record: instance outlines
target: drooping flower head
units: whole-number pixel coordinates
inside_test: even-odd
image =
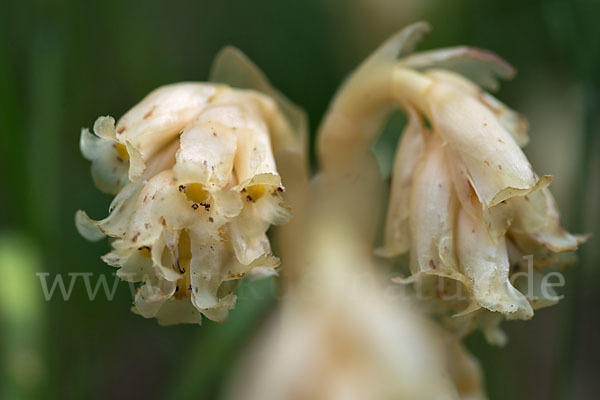
[[[239,88],[217,83],[186,83],[163,86],[151,93],[115,123],[111,117],[99,117],[94,126],[94,135],[84,128],[81,139],[82,153],[92,161],[93,180],[101,190],[117,194],[105,219],[94,222],[81,210],[76,215],[77,227],[84,237],[94,241],[106,236],[113,238],[111,252],[102,257],[106,263],[119,268],[117,275],[130,282],[144,282],[136,294],[133,311],[145,317],[155,317],[163,324],[184,322],[199,323],[202,315],[217,321],[224,321],[235,302],[234,290],[244,276],[260,277],[274,274],[280,260],[273,255],[266,233],[270,226],[287,222],[292,215],[283,198],[284,187],[276,165],[278,154],[296,154],[302,159],[302,113],[270,87],[260,72],[240,53],[233,49],[226,49],[217,57],[212,78],[219,81],[235,80]]]
[[[392,175],[383,246],[376,251],[379,256],[395,257],[408,252],[411,277],[398,282],[414,282],[420,294],[434,297],[438,311],[487,321],[489,311],[509,318],[528,319],[533,315],[533,308],[552,303],[534,298],[532,293],[522,293],[511,283],[511,276],[525,268],[522,255],[533,255],[534,284],[540,284],[538,268],[554,264],[560,260],[559,253],[573,251],[586,237],[568,234],[562,227],[556,205],[548,188],[551,177],[537,175],[521,149],[527,142],[527,120],[482,89],[497,89],[499,78],[511,78],[514,74],[512,67],[498,57],[486,51],[462,47],[410,54],[416,43],[429,29],[423,22],[405,29],[384,43],[347,81],[334,100],[322,126],[319,139],[321,163],[324,169],[342,171],[370,150],[373,142],[394,105],[405,111],[408,121],[398,145]],[[490,333],[487,337],[500,336],[496,333]]]

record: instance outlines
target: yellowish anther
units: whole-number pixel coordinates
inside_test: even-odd
[[[244,193],[248,201],[255,201],[259,199],[264,195],[266,190],[265,185],[261,184],[256,184],[258,185],[253,185],[249,186],[244,189],[245,191]]]
[[[115,150],[116,148],[118,158],[123,161],[127,161],[129,159],[129,155],[126,146],[120,143],[115,143]]]
[[[190,267],[191,255],[191,246],[189,234],[185,229],[180,234],[176,259],[178,271],[182,274],[181,278],[177,280],[176,287],[175,298],[180,299],[189,298],[191,294]]]
[[[139,250],[139,251],[142,256],[147,258],[151,258],[151,251],[150,247],[146,246],[144,246],[137,249]]]
[[[197,183],[193,183],[186,186],[185,191],[187,197],[191,200],[196,203],[201,203],[205,202],[208,198],[208,192],[202,188],[202,185]]]

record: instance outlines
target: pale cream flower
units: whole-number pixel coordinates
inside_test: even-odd
[[[241,278],[274,275],[280,259],[272,255],[270,243],[266,233],[270,226],[287,222],[292,216],[282,197],[284,189],[276,165],[276,155],[294,153],[303,156],[302,134],[297,130],[301,112],[275,92],[253,64],[235,50],[227,49],[218,57],[217,64],[227,60],[230,75],[232,66],[238,69],[236,77],[252,75],[264,93],[250,89],[235,89],[224,84],[194,83],[171,85],[157,89],[125,115],[115,127],[113,119],[100,117],[95,126],[96,137],[85,130],[82,135],[82,150],[92,161],[93,175],[111,178],[101,181],[114,189],[123,186],[112,203],[107,218],[95,222],[80,210],[75,217],[80,234],[92,241],[112,236],[112,251],[102,258],[108,264],[119,268],[117,275],[130,282],[145,282],[136,295],[133,311],[145,317],[156,317],[162,325],[182,322],[199,323],[202,315],[217,321],[225,320],[236,299],[234,292]],[[112,169],[115,160],[122,164]],[[123,152],[118,160],[114,153]]]
[[[391,190],[383,245],[376,254],[393,258],[409,251],[411,277],[399,282],[415,282],[418,289],[430,294],[436,301],[438,311],[478,319],[490,312],[500,313],[509,318],[529,319],[537,305],[551,302],[533,303],[530,293],[521,293],[511,282],[511,276],[520,269],[511,268],[508,247],[515,247],[521,255],[533,254],[535,267],[554,264],[560,260],[558,253],[575,250],[586,237],[571,235],[562,228],[557,208],[548,187],[552,177],[536,175],[521,148],[528,141],[526,120],[481,88],[496,89],[500,78],[511,78],[515,72],[506,62],[486,51],[461,47],[409,54],[416,43],[430,28],[420,22],[405,29],[386,42],[354,72],[336,96],[321,128],[319,139],[319,155],[323,168],[334,173],[345,170],[367,153],[394,105],[403,109],[408,117],[408,122],[399,142],[392,174]],[[486,324],[489,335],[501,342],[494,324]]]

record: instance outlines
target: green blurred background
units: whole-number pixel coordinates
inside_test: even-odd
[[[531,141],[526,150],[538,172],[556,175],[552,186],[569,230],[600,232],[599,207],[600,160],[598,102],[600,78],[600,2],[544,0],[477,1],[473,0],[221,1],[87,1],[65,0],[29,1],[1,0],[0,9],[0,399],[217,399],[220,387],[236,358],[277,298],[272,280],[243,285],[238,304],[227,324],[163,328],[130,312],[131,290],[125,283],[118,284],[114,299],[109,302],[102,288],[94,301],[89,300],[82,275],[77,278],[69,302],[56,293],[46,302],[37,272],[49,272],[49,285],[58,272],[69,282],[68,272],[94,273],[90,280],[93,289],[102,274],[112,290],[115,272],[98,258],[108,250],[107,242],[89,243],[78,236],[73,223],[75,209],[84,208],[93,217],[104,216],[111,198],[94,189],[87,164],[78,149],[80,128],[91,126],[98,115],[119,116],[158,85],[185,80],[206,80],[212,58],[223,45],[234,44],[251,57],[282,92],[307,109],[313,133],[333,93],[347,74],[385,38],[408,23],[425,18],[435,27],[420,49],[465,44],[491,49],[510,61],[520,72],[514,81],[506,83],[497,96],[529,117]],[[484,366],[488,391],[492,399],[594,399],[600,391],[599,277],[600,245],[594,237],[581,251],[579,265],[566,273],[565,299],[557,306],[537,312],[532,321],[504,323],[511,341],[504,349],[489,347],[477,333],[467,341]],[[392,144],[383,142],[379,150],[392,156]]]

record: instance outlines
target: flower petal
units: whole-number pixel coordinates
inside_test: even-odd
[[[144,186],[143,183],[131,183],[124,187],[114,199],[109,208],[109,216],[104,219],[96,221],[89,218],[86,213],[80,210],[76,214],[76,225],[79,233],[87,239],[93,241],[101,239],[99,232],[101,232],[105,235],[113,237],[123,237],[127,231],[129,222],[134,212],[138,198]],[[98,229],[91,227],[94,223]]]
[[[105,263],[114,267],[120,267],[117,271],[117,276],[121,279],[128,282],[138,282],[147,280],[154,275],[154,269],[152,260],[150,257],[150,250],[147,248],[141,248],[137,249],[133,248],[120,248],[113,248],[111,252],[103,256],[102,259]]]
[[[529,140],[527,133],[528,127],[528,123],[525,117],[510,108],[488,93],[484,91],[474,83],[461,75],[447,70],[434,69],[426,71],[425,75],[436,80],[450,84],[476,98],[493,112],[500,123],[511,135],[518,145],[521,147],[525,146]]]
[[[134,182],[140,179],[147,161],[175,138],[198,114],[211,98],[217,94],[221,87],[213,84],[193,83],[179,83],[161,87],[148,94],[143,100],[121,117],[117,124],[116,131],[116,137],[121,142],[126,142],[131,158],[131,168],[129,174],[129,179]]]
[[[441,139],[436,135],[428,141],[426,154],[416,170],[410,193],[410,214],[411,270],[415,272],[449,268],[456,269],[457,265],[456,256],[454,252],[454,228],[458,203],[445,160]]]
[[[422,158],[425,150],[424,128],[420,117],[412,107],[407,107],[408,123],[403,132],[397,147],[392,176],[390,197],[386,220],[384,246],[376,250],[377,255],[389,257],[396,256],[408,251],[410,245],[409,230],[409,201],[411,186],[413,182],[413,175],[417,165]]]
[[[80,140],[80,149],[85,158],[92,161],[91,172],[94,183],[101,191],[111,194],[117,194],[128,182],[128,174],[129,162],[121,157],[117,149],[117,142],[93,135],[88,129],[82,129]]]
[[[236,149],[236,138],[232,129],[214,121],[208,121],[201,117],[186,129],[181,136],[181,146],[177,154],[177,162],[174,169],[174,173],[179,183],[199,183],[211,191],[224,188],[231,180]]]
[[[500,312],[512,318],[528,319],[534,314],[526,298],[512,286],[509,280],[509,261],[504,237],[494,244],[490,238],[484,223],[482,219],[472,218],[467,212],[460,210],[458,220],[458,239],[457,248],[459,260],[464,273],[473,280],[473,294],[477,301],[485,308],[491,311]]]
[[[273,152],[277,153],[283,149],[293,149],[301,154],[307,153],[305,147],[308,135],[308,119],[305,111],[293,103],[273,87],[262,71],[247,57],[237,48],[230,46],[226,46],[215,56],[210,73],[210,81],[224,83],[236,88],[257,90],[267,95],[274,100],[276,106],[286,118],[281,118],[280,112],[274,110],[265,114],[271,116],[269,124],[272,129]]]
[[[586,241],[589,235],[573,235],[566,231],[562,225],[557,205],[549,189],[545,188],[526,197],[512,200],[517,214],[514,225],[511,229],[511,234],[516,237],[519,237],[519,244],[528,243],[522,236],[528,234],[536,242],[553,252],[564,252],[576,250],[580,244]]]
[[[549,184],[551,177],[545,176],[538,180],[529,162],[510,134],[502,126],[488,108],[472,97],[445,83],[437,82],[430,90],[428,100],[435,128],[461,158],[468,170],[471,183],[482,203],[488,208],[512,197],[527,194]]]
[[[497,90],[499,86],[498,79],[512,79],[517,71],[507,62],[495,54],[486,50],[471,47],[461,46],[459,47],[445,48],[422,52],[415,53],[402,59],[399,63],[403,66],[419,70],[434,68],[449,70],[463,75],[476,82],[483,87],[492,90]]]
[[[146,318],[150,318],[155,317],[161,308],[171,297],[175,291],[175,282],[164,280],[154,277],[149,280],[140,288],[136,294],[133,308],[132,309],[133,312],[141,315]]]
[[[239,216],[229,223],[229,229],[233,248],[239,262],[245,265],[249,265],[253,261],[264,254],[269,254],[271,251],[269,241],[265,233],[269,226],[269,223],[258,218],[254,214],[251,209],[247,207],[241,212]]]

